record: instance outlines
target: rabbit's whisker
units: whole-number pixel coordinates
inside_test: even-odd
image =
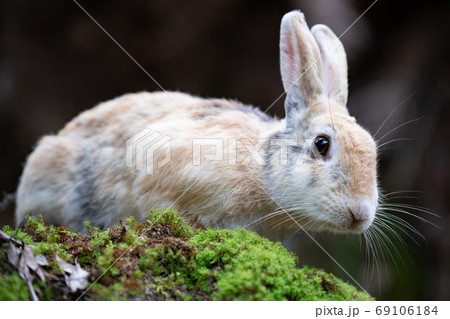
[[[382,149],[380,148],[391,143],[399,141],[411,141],[414,139],[408,138],[398,138],[391,140],[383,143],[379,145],[377,145],[377,150],[378,150]]]
[[[393,196],[389,197],[390,200],[395,199],[417,199],[420,197],[414,196],[410,196],[406,195],[404,196]]]
[[[375,131],[374,138],[375,138],[382,128],[393,114],[403,105],[413,96],[415,95],[415,92],[414,92],[411,94],[396,107],[394,109],[387,117],[382,123],[376,132]]]
[[[387,196],[389,196],[394,194],[407,193],[421,193],[421,191],[417,190],[398,190],[400,191],[395,191],[384,194],[382,195]]]
[[[416,119],[410,120],[404,123],[399,125],[388,132],[382,136],[382,137],[377,140],[376,139],[376,144],[377,143],[395,131],[406,125],[410,124],[419,120],[423,119],[423,116],[417,118]]]
[[[386,221],[386,222],[390,222],[393,227],[395,227],[404,233],[409,237],[418,245],[417,241],[406,231],[408,230],[412,231],[412,232],[421,237],[425,240],[425,237],[414,227],[411,224],[397,216],[392,214],[386,213],[382,215],[380,214],[379,218],[374,221],[374,223],[380,223]]]
[[[404,257],[411,258],[408,252],[406,243],[404,239],[404,234],[410,238],[415,244],[420,245],[414,235],[415,235],[426,241],[425,236],[420,233],[412,224],[395,214],[398,213],[410,216],[440,229],[440,227],[429,220],[414,213],[421,213],[436,217],[441,217],[426,208],[414,205],[397,203],[387,203],[384,201],[399,198],[417,198],[409,194],[420,193],[420,191],[412,190],[402,190],[384,194],[380,193],[379,205],[375,217],[371,226],[363,232],[363,237],[367,254],[366,259],[367,266],[364,271],[369,275],[375,271],[377,272],[378,282],[380,288],[381,269],[387,270],[387,264],[382,265],[382,260],[391,261],[400,275],[399,266],[399,261],[402,266],[407,268]]]
[[[379,231],[380,238],[381,250],[385,250],[390,258],[393,262],[396,269],[399,274],[400,272],[396,260],[396,256],[406,268],[406,265],[397,247],[392,239],[388,237],[384,231]],[[380,229],[383,228],[390,230],[395,234],[396,238],[401,245],[401,246],[406,252],[406,247],[403,240],[399,236],[394,229],[391,228],[384,222],[379,223]]]
[[[368,273],[370,274],[376,271],[377,275],[378,283],[379,288],[381,286],[380,279],[380,270],[379,261],[380,259],[377,247],[375,243],[375,238],[374,240],[375,232],[375,227],[367,229],[364,233],[363,233],[366,245],[368,249],[367,260],[368,261],[367,268]],[[373,260],[373,263],[369,262]]]
[[[424,222],[434,226],[435,227],[439,229],[443,229],[441,227],[430,221],[420,216],[414,214],[401,208],[390,207],[386,207],[385,210],[393,211],[407,215],[414,217]]]
[[[414,205],[407,204],[393,203],[391,204],[384,204],[380,207],[383,208],[388,208],[388,209],[393,207],[396,208],[402,208],[409,209],[427,214],[431,215],[435,217],[441,218],[441,216],[437,214],[432,212],[426,208]]]
[[[376,225],[378,225],[390,231],[394,237],[398,240],[405,249],[407,248],[403,239],[397,232],[394,228],[395,228],[405,233],[409,237],[418,245],[419,245],[415,239],[405,231],[406,227],[401,224],[397,222],[393,222],[389,219],[383,219],[381,218],[376,221]],[[422,236],[415,228],[411,226],[411,227],[415,233],[416,233],[420,236]],[[390,226],[389,222],[392,222]]]
[[[244,229],[256,224],[259,224],[277,216],[280,215],[284,214],[284,212],[283,210],[279,210],[265,215],[259,218],[248,224],[243,227]]]

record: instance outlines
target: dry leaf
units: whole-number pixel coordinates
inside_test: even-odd
[[[19,262],[21,251],[17,246],[10,242],[9,241],[8,258],[9,262],[16,268],[20,267],[19,266]]]
[[[37,255],[36,257],[35,255],[35,259],[38,265],[43,266],[45,267],[49,265],[48,261],[45,256],[41,255]]]
[[[6,234],[4,232],[0,231],[0,238],[6,241],[9,241],[10,239],[10,237]]]
[[[64,270],[65,274],[64,275],[66,284],[72,292],[76,292],[78,290],[82,290],[87,288],[88,284],[88,272],[82,269],[79,264],[75,260],[75,265],[73,265],[64,261],[58,256],[55,257],[60,267]]]
[[[24,244],[23,249],[22,256],[27,267],[35,272],[37,276],[38,276],[40,280],[44,281],[45,279],[43,272],[41,268],[36,261],[34,256],[29,246],[25,245]]]
[[[32,283],[35,277],[30,271],[30,268],[43,282],[45,279],[44,274],[42,270],[36,260],[30,248],[26,245],[16,240],[11,237],[0,231],[0,238],[8,242],[9,244],[8,253],[7,253],[9,262],[15,267],[18,271],[19,276],[25,281],[30,291],[33,300],[39,300],[33,288]]]

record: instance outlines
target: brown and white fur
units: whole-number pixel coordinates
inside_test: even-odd
[[[120,219],[131,215],[141,219],[152,209],[174,208],[191,223],[208,227],[243,227],[255,221],[273,217],[282,221],[288,211],[304,229],[343,232],[361,232],[369,227],[374,219],[378,201],[376,166],[376,145],[369,133],[360,127],[346,109],[347,95],[347,66],[345,52],[339,40],[329,28],[323,25],[316,25],[310,31],[301,12],[293,11],[282,17],[280,47],[281,73],[286,95],[285,105],[286,119],[278,120],[263,114],[257,109],[234,101],[219,99],[204,99],[176,92],[164,92],[128,94],[103,103],[81,114],[69,123],[56,135],[43,137],[27,161],[19,186],[17,196],[16,223],[22,223],[24,216],[42,214],[46,222],[70,226],[73,231],[82,231],[84,221],[103,227],[115,225]],[[146,128],[170,136],[171,160],[150,175],[126,166],[126,141]],[[193,147],[193,139],[216,138],[224,141],[224,160],[202,160],[201,165],[193,165],[192,159],[198,149]],[[253,146],[264,141],[259,151],[265,165],[250,159],[245,143],[236,143],[236,165],[230,165],[230,139],[250,142]],[[318,136],[326,136],[329,141],[329,150],[325,156],[319,155],[314,142]],[[280,165],[281,149],[288,149],[286,165]],[[165,153],[161,148],[155,152],[155,162],[162,158]],[[285,144],[293,140],[298,143],[294,146]]]

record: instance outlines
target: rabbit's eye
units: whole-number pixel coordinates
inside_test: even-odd
[[[318,151],[322,156],[326,156],[327,155],[330,143],[327,137],[322,136],[318,136],[320,137],[317,137],[314,143]]]

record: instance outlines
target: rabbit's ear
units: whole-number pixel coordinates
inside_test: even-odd
[[[280,67],[283,84],[287,95],[285,103],[287,122],[296,121],[293,117],[297,118],[299,114],[302,114],[311,103],[318,99],[323,91],[321,76],[322,68],[318,46],[304,19],[304,15],[299,11],[293,11],[284,15],[281,22],[280,39]]]
[[[319,46],[322,61],[323,73],[323,79],[324,91],[327,96],[334,99],[343,106],[345,106],[347,102],[348,91],[347,70],[347,61],[344,48],[338,37],[332,32],[330,28],[324,25],[316,25],[310,29]]]

